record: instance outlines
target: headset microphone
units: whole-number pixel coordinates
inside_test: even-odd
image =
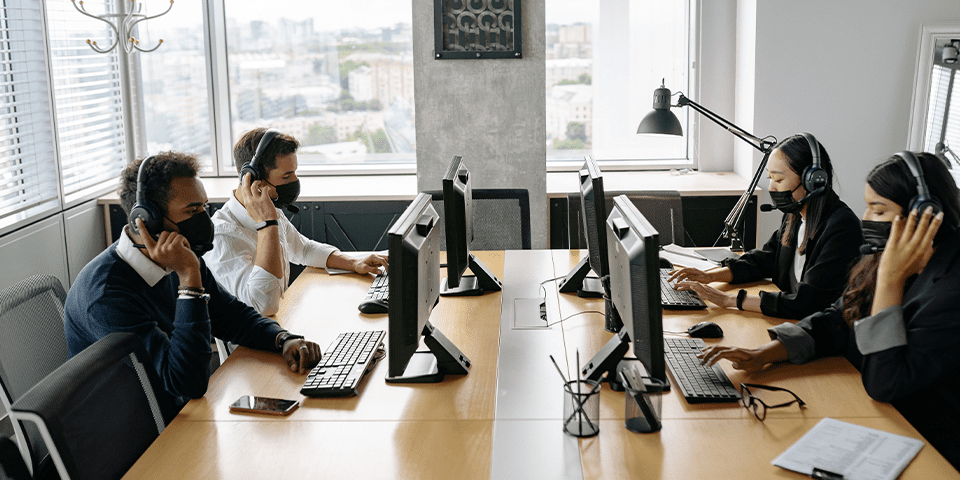
[[[287,210],[293,214],[297,214],[300,210],[299,208],[292,204],[290,204],[285,207],[286,209]]]
[[[802,206],[804,204],[811,198],[820,195],[825,190],[826,186],[822,186],[815,189],[799,200],[795,202],[784,206],[792,206],[798,204]],[[777,209],[776,205],[770,204],[761,204],[759,209],[763,212],[768,212]]]
[[[884,250],[884,247],[864,244],[860,246],[860,251],[862,255],[868,255],[881,252]]]

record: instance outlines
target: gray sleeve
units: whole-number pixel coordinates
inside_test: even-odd
[[[782,324],[769,328],[768,332],[772,340],[779,340],[784,346],[788,353],[788,362],[795,364],[803,364],[813,359],[816,353],[815,346],[815,342],[812,336],[800,327],[793,323],[782,323]]]
[[[867,355],[907,344],[906,330],[903,319],[902,305],[895,305],[884,309],[877,314],[859,320],[854,323],[854,330],[857,346],[862,355]]]

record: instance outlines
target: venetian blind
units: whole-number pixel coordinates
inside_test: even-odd
[[[0,226],[6,226],[59,207],[53,129],[51,123],[49,85],[44,50],[44,37],[41,4],[33,0],[0,0],[0,191]]]

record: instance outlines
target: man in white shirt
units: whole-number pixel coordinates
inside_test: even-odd
[[[222,287],[264,315],[273,315],[278,311],[280,299],[289,283],[289,263],[324,268],[333,268],[352,271],[362,274],[376,273],[387,266],[387,257],[375,254],[360,258],[348,257],[332,246],[311,240],[299,233],[292,224],[279,210],[293,203],[299,193],[299,181],[296,174],[298,141],[291,136],[262,128],[258,128],[245,133],[234,146],[234,157],[239,173],[242,169],[240,187],[233,191],[231,198],[212,217],[215,227],[214,249],[204,255],[204,260]],[[261,179],[252,178],[251,170],[256,171]],[[259,150],[255,163],[249,164]]]

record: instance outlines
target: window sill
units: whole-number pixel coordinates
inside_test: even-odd
[[[675,175],[668,171],[619,171],[603,173],[605,193],[628,193],[640,191],[655,191],[674,190],[679,192],[681,196],[740,196],[749,185],[750,181],[733,172],[703,172],[695,171],[689,174]],[[579,193],[579,172],[548,172],[546,182],[547,198],[565,197],[569,193]]]

